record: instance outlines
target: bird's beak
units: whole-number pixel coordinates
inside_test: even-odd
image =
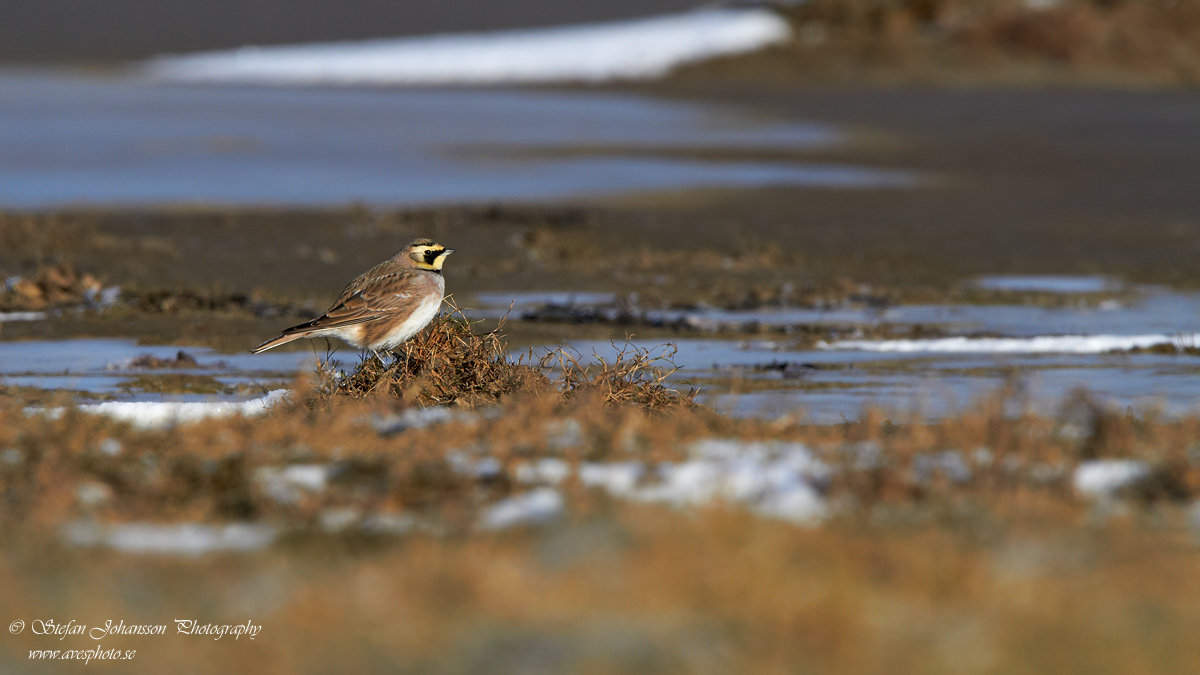
[[[444,249],[441,255],[443,256],[447,256],[455,252],[457,250],[455,249],[448,248]]]

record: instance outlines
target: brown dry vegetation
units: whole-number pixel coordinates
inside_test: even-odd
[[[82,273],[69,264],[60,263],[55,265],[40,265],[30,277],[14,277],[0,289],[0,311],[33,311],[72,305],[80,305],[89,302],[102,288],[100,281],[90,274]]]
[[[550,381],[541,371],[523,361],[513,362],[498,330],[480,333],[474,332],[469,321],[460,312],[458,316],[447,314],[437,318],[430,327],[399,347],[389,357],[372,354],[363,358],[352,373],[337,372],[323,365],[320,372],[321,380],[317,388],[322,402],[341,397],[356,399],[384,396],[419,405],[457,405],[467,407],[494,404],[511,397],[524,395],[535,396],[550,388]]]
[[[302,390],[263,418],[216,419],[162,430],[144,430],[68,408],[60,418],[29,414],[9,398],[0,405],[1,492],[7,501],[0,523],[5,532],[50,528],[77,517],[95,517],[103,520],[216,521],[267,518],[297,526],[310,525],[323,508],[353,505],[364,513],[422,508],[463,526],[478,506],[521,487],[511,473],[520,462],[546,457],[576,461],[640,461],[652,463],[683,458],[689,443],[700,438],[735,438],[742,442],[773,440],[804,442],[837,471],[825,497],[838,504],[838,518],[850,522],[887,513],[968,514],[974,510],[1006,519],[1053,504],[1068,521],[1085,505],[1071,489],[1070,474],[1082,460],[1125,457],[1146,462],[1152,473],[1124,494],[1134,506],[1186,504],[1200,495],[1200,419],[1154,421],[1110,412],[1083,396],[1068,402],[1058,416],[1010,413],[1017,401],[997,396],[958,418],[937,422],[887,419],[870,413],[861,421],[829,426],[810,426],[785,418],[774,421],[736,420],[684,407],[652,412],[635,405],[608,405],[595,396],[566,399],[553,390],[496,408],[455,412],[426,423],[406,421],[404,404],[386,396],[310,407]],[[278,503],[255,478],[260,468],[313,463],[337,466],[331,489],[294,503]],[[501,472],[482,479],[453,469],[451,451],[500,460]],[[111,488],[110,500],[85,505],[75,497],[79,484],[98,481]],[[928,459],[948,451],[959,456],[969,475],[956,477]]]
[[[70,411],[55,420],[0,403],[0,492],[6,501],[0,522],[7,543],[0,564],[12,592],[0,594],[0,613],[9,618],[162,623],[193,612],[203,621],[261,623],[265,631],[251,644],[112,636],[103,645],[140,650],[136,665],[91,664],[105,672],[249,671],[269,673],[374,672],[742,672],[878,672],[992,673],[1024,670],[1081,673],[1189,671],[1200,657],[1191,638],[1199,595],[1185,507],[1200,493],[1200,420],[1150,421],[1107,412],[1080,398],[1055,416],[1006,414],[1013,401],[990,400],[958,419],[933,423],[865,417],[861,422],[822,427],[675,412],[664,414],[547,394],[505,406],[503,414],[467,413],[426,427],[394,425],[398,403],[383,396],[312,408],[296,403],[256,419],[219,419],[158,431],[140,431],[101,417]],[[550,456],[570,462],[680,460],[688,444],[703,437],[804,442],[837,471],[825,494],[835,515],[816,529],[759,518],[721,504],[680,513],[661,507],[623,505],[570,479],[559,487],[568,501],[565,519],[533,530],[496,534],[473,530],[480,508],[528,488],[514,477],[520,463]],[[74,549],[56,543],[64,523],[85,522],[268,522],[284,536],[267,551],[179,560]],[[1131,457],[1150,462],[1154,474],[1113,502],[1090,504],[1071,490],[1068,477],[1081,460],[1094,457]],[[316,464],[334,467],[327,488],[282,497],[264,477],[282,466]],[[86,647],[69,639],[54,644],[27,631],[4,642],[0,658],[23,661],[26,649]],[[964,482],[922,467],[922,459],[960,449],[972,473]],[[365,527],[371,515],[411,516],[416,524],[409,534],[380,534]],[[478,477],[449,461],[452,452],[499,459],[500,472]],[[349,514],[350,524],[331,532],[330,513]],[[865,466],[864,451],[881,460]]]
[[[804,530],[726,512],[687,517],[643,507],[596,513],[565,527],[527,535],[454,539],[417,535],[401,546],[341,545],[335,539],[298,539],[267,554],[182,561],[52,554],[33,561],[6,551],[1,569],[13,587],[0,600],[5,617],[68,617],[94,625],[115,614],[130,622],[168,623],[183,610],[203,621],[252,621],[264,628],[255,641],[110,636],[102,645],[139,650],[134,664],[89,664],[96,672],[417,673],[928,673],[1065,673],[1191,672],[1200,665],[1193,637],[1199,587],[1194,572],[1194,547],[1177,530],[1150,535],[1132,531],[1082,533],[1029,524],[976,534],[917,526],[894,534],[848,529]],[[3,643],[11,663],[25,665],[25,649],[84,648],[92,640],[39,638],[26,632]]]
[[[696,75],[735,77],[744,81],[778,80],[917,81],[990,83],[1089,83],[1171,85],[1200,83],[1200,3],[1195,0],[1054,0],[1042,3],[1019,0],[811,0],[786,11],[795,35],[788,45],[764,53],[693,68]],[[693,74],[685,70],[679,77],[685,81]]]
[[[652,412],[694,407],[694,391],[684,395],[666,385],[667,379],[676,371],[670,354],[654,355],[627,342],[611,361],[597,356],[593,360],[583,359],[562,347],[535,358],[532,350],[514,360],[503,337],[504,320],[497,329],[478,333],[466,315],[454,305],[454,311],[437,318],[430,327],[396,349],[389,358],[374,354],[363,358],[350,375],[328,366],[321,366],[314,404],[341,398],[360,399],[384,396],[420,406],[451,405],[472,408],[556,392],[566,402],[587,399],[610,405],[630,405]]]

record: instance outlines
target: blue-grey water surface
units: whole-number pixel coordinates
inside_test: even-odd
[[[0,207],[41,208],[69,205],[227,204],[232,205],[394,205],[556,199],[702,187],[739,187],[777,184],[847,188],[909,186],[916,179],[906,172],[812,163],[682,158],[674,150],[796,150],[843,143],[840,130],[824,125],[757,117],[721,108],[612,93],[501,90],[384,89],[175,86],[124,78],[86,77],[43,71],[0,73]],[[590,147],[607,149],[602,155],[568,151]]]

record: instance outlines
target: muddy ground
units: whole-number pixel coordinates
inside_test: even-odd
[[[679,307],[702,303],[731,308],[858,303],[996,301],[961,289],[962,282],[983,273],[1104,274],[1131,281],[1195,288],[1200,284],[1195,258],[1200,249],[1200,124],[1200,94],[1188,91],[980,91],[810,88],[775,90],[675,83],[655,90],[666,95],[734,102],[760,111],[849,126],[855,139],[843,148],[812,152],[806,159],[918,170],[925,180],[913,189],[851,190],[787,188],[701,190],[574,203],[458,206],[403,210],[352,208],[301,211],[207,208],[6,213],[0,220],[0,268],[7,276],[33,273],[41,263],[65,262],[129,293],[157,297],[139,332],[174,341],[171,326],[201,340],[220,311],[189,315],[193,308],[226,309],[247,344],[281,324],[324,307],[348,280],[416,236],[431,236],[458,250],[447,267],[448,291],[469,308],[476,293],[494,291],[608,291],[635,296],[643,307]],[[5,325],[5,338],[61,333],[115,335],[138,324],[82,315],[45,324]],[[228,297],[275,305],[279,311],[247,313],[229,305]],[[565,336],[622,336],[621,328],[590,327]],[[181,290],[208,300],[158,302]],[[237,349],[237,340],[221,340],[221,347]]]

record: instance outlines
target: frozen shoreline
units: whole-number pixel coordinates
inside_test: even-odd
[[[1197,344],[1200,334],[1182,335],[1149,334],[1145,335],[1076,335],[1020,337],[986,337],[982,338],[954,337],[931,339],[872,340],[845,340],[821,344],[821,349],[898,353],[948,353],[1073,354],[1097,354],[1174,344],[1181,345]]]
[[[205,82],[304,85],[471,85],[562,82],[599,82],[627,79],[650,79],[663,76],[677,66],[716,57],[753,51],[788,40],[791,31],[785,19],[766,9],[703,9],[684,13],[643,19],[534,29],[256,48],[158,57],[147,62],[141,70],[153,79],[177,82]]]
[[[188,402],[130,401],[111,401],[102,403],[79,405],[76,410],[90,414],[104,415],[116,420],[128,422],[136,427],[147,429],[160,429],[210,418],[236,415],[253,416],[264,414],[274,405],[288,398],[291,392],[281,389],[272,391],[261,397],[240,402],[214,401]],[[43,414],[53,416],[61,415],[63,408],[26,408],[26,414]]]

